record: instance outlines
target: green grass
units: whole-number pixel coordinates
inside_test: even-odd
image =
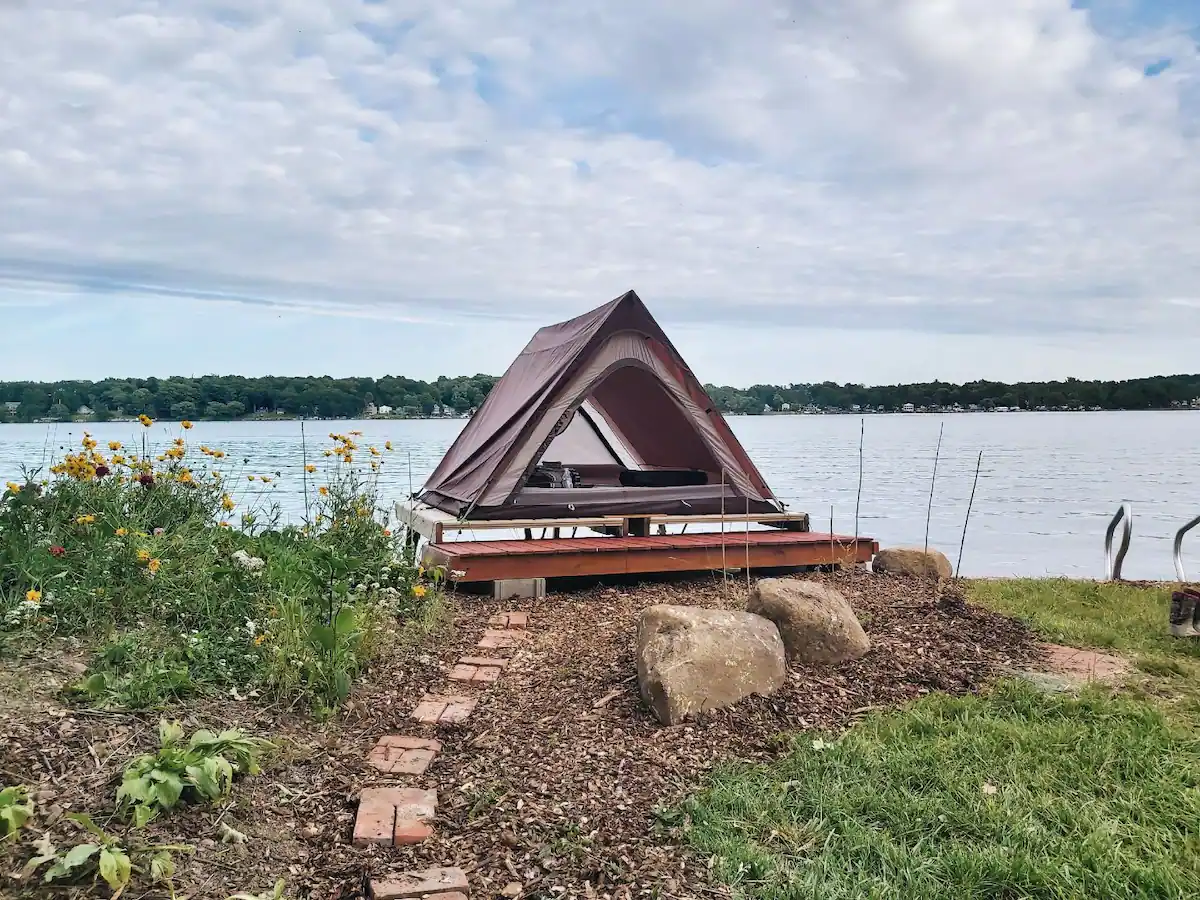
[[[1173,715],[1200,731],[1200,638],[1177,638],[1169,636],[1167,618],[1171,589],[1167,586],[1055,579],[981,580],[970,584],[970,600],[1027,621],[1043,639],[1073,646],[1099,649],[1129,657],[1140,675],[1126,679],[1126,693],[1152,700]]]
[[[773,766],[724,768],[688,805],[691,842],[715,858],[714,870],[721,879],[755,898],[1109,898],[1162,898],[1200,895],[1200,739],[1170,723],[1152,704],[1091,691],[1080,697],[1043,695],[1028,685],[1005,683],[986,698],[931,696],[902,711],[874,717],[837,740],[801,737],[788,757]]]
[[[1123,583],[1080,581],[1061,579],[978,580],[970,585],[970,600],[1029,622],[1038,633],[1048,640],[1075,646],[1105,649],[1128,654],[1148,654],[1171,657],[1189,657],[1200,660],[1200,641],[1185,641],[1169,636],[1167,619],[1171,588]]]
[[[1167,633],[1167,587],[1050,580],[974,581],[970,600],[1026,620],[1046,640],[1122,654],[1134,659],[1136,670],[1118,687],[1089,688],[1078,694],[1044,694],[1025,682],[1003,682],[980,697],[930,696],[902,710],[879,714],[841,736],[796,735],[789,756],[769,766],[731,766],[718,771],[685,806],[690,842],[713,859],[714,874],[744,896],[774,900],[809,898],[1161,898],[1200,895],[1200,639],[1172,639]]]

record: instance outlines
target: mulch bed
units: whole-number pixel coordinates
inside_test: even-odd
[[[171,710],[171,716],[211,727],[239,726],[277,740],[282,750],[266,774],[239,783],[225,808],[190,809],[150,825],[149,840],[193,843],[195,855],[179,858],[177,897],[223,898],[238,890],[267,890],[277,877],[287,878],[291,896],[331,899],[357,897],[367,879],[435,865],[467,869],[474,897],[498,896],[506,890],[530,897],[711,897],[725,894],[707,878],[707,865],[682,847],[677,808],[712,766],[729,758],[764,762],[786,752],[789,730],[842,730],[872,710],[901,704],[932,691],[971,692],[991,678],[1041,659],[1032,635],[1014,620],[968,605],[955,585],[936,595],[928,583],[854,573],[812,576],[833,583],[853,602],[873,645],[860,661],[818,671],[794,670],[783,690],[673,728],[660,727],[638,698],[632,640],[639,610],[657,602],[744,609],[745,585],[704,581],[596,589],[513,605],[465,596],[453,600],[454,629],[375,670],[337,721],[320,725],[305,713],[231,699],[190,704]],[[19,660],[24,694],[19,704],[2,699],[15,663],[0,661],[0,747],[0,782],[25,781],[43,793],[37,831],[49,827],[61,847],[70,831],[58,820],[62,811],[91,811],[102,824],[110,816],[121,769],[134,753],[153,747],[157,717],[69,710],[54,699],[52,679],[66,677],[60,658]],[[440,803],[434,837],[413,848],[353,848],[349,842],[360,788],[386,780],[364,763],[377,738],[388,733],[438,737],[444,750],[416,786],[437,788]],[[526,609],[532,616],[531,638],[465,724],[449,728],[420,727],[407,716],[425,690],[443,690],[448,670],[461,655],[480,655],[474,647],[493,612]],[[13,872],[29,851],[16,851],[0,847],[0,873]],[[247,835],[244,844],[220,843],[221,823]],[[45,897],[50,889],[36,884],[25,889]],[[167,895],[134,891],[128,897]]]

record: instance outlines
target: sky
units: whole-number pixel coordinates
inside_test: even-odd
[[[0,380],[220,374],[449,375],[502,372],[538,326],[580,313],[636,289],[702,380],[723,384],[1134,377],[1200,370],[1200,3],[1191,0],[842,0],[831,2],[608,0],[0,0]]]

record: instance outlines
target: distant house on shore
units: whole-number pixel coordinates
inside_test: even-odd
[[[90,416],[94,415],[94,411],[90,407],[86,405],[82,405],[77,409],[76,414],[80,416]]]
[[[913,403],[906,403],[901,407],[901,411],[905,413],[911,413],[915,412],[915,407]]]
[[[393,407],[386,405],[380,405],[377,409],[377,414],[383,416],[388,416],[393,414]]]
[[[369,417],[374,416],[378,414],[378,409],[374,403],[367,403],[364,408],[364,414]]]
[[[18,401],[5,401],[4,404],[5,410],[9,413],[15,413],[19,408],[22,402]]]

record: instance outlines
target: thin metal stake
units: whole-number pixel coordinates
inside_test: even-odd
[[[940,456],[940,448],[942,441],[944,426],[944,421],[939,428],[939,434],[935,456],[930,492],[927,510],[927,515],[924,550],[928,553],[929,536],[931,513],[938,461]]]
[[[863,481],[863,458],[865,431],[865,418],[860,421],[859,467],[858,487],[856,496],[854,533],[855,537],[855,547],[857,553],[857,543],[859,536],[859,517],[861,497]]]
[[[961,566],[966,534],[980,471],[982,456],[982,451],[980,451],[977,460],[977,466],[975,472],[972,488],[970,495],[960,542],[960,550],[955,571],[957,577],[961,577]]]

